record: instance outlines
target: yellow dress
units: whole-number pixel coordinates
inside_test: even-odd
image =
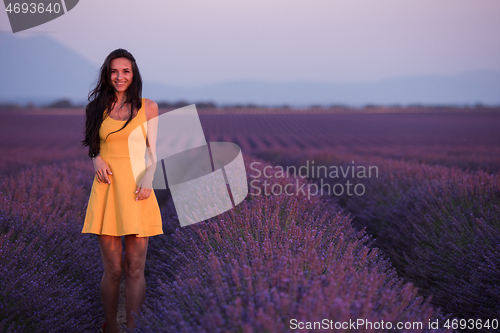
[[[160,211],[154,190],[149,198],[136,201],[136,184],[129,155],[128,140],[130,132],[146,122],[145,107],[145,100],[143,97],[142,105],[137,114],[123,129],[108,136],[106,141],[104,141],[109,133],[120,129],[126,121],[115,120],[106,115],[99,130],[100,142],[100,155],[109,165],[112,175],[108,175],[111,184],[99,183],[95,175],[89,199],[82,233],[119,236],[134,234],[138,237],[145,237],[163,234]],[[146,134],[143,126],[143,134]]]

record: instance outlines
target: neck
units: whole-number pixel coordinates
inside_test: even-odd
[[[127,97],[125,92],[116,92],[117,102],[120,103],[124,103],[126,99],[126,97]]]

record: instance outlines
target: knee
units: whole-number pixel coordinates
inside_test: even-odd
[[[126,278],[134,280],[139,279],[144,276],[144,265],[138,262],[130,262],[125,264],[125,270]]]
[[[114,281],[120,281],[121,279],[122,274],[123,270],[123,265],[117,264],[116,265],[112,265],[106,268],[105,273],[108,277],[109,278]]]

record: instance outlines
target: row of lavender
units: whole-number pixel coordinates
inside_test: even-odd
[[[51,166],[36,167],[22,171],[13,176],[3,178],[0,184],[0,332],[94,332],[102,320],[99,291],[99,284],[103,273],[97,241],[90,235],[81,234],[82,220],[90,188],[89,175],[92,175],[91,164],[87,162],[62,163]]]
[[[147,273],[148,284],[146,309],[138,318],[138,332],[294,332],[299,322],[331,320],[330,327],[339,332],[352,331],[352,326],[339,327],[334,325],[360,319],[371,322],[375,327],[365,323],[357,327],[356,332],[394,331],[398,322],[408,326],[399,332],[427,332],[429,320],[444,319],[423,297],[417,295],[417,289],[397,276],[396,272],[371,244],[370,237],[363,231],[357,231],[352,227],[350,218],[344,214],[334,200],[317,197],[309,198],[299,192],[295,195],[258,195],[254,189],[246,200],[231,211],[192,226],[177,229],[178,222],[170,207],[166,207],[164,213],[164,230],[170,237],[155,237],[150,240]],[[250,163],[258,161],[245,157],[249,180],[265,181],[284,187],[288,185],[289,193],[307,183],[303,180],[265,177],[250,173]],[[269,165],[259,162],[253,166],[261,169]],[[321,331],[317,327],[308,331]]]
[[[288,150],[262,153],[262,157],[272,158],[282,165],[300,166],[309,164],[324,165],[330,170],[336,166],[345,168],[356,166],[354,177],[351,170],[339,178],[325,177],[323,172],[320,177],[313,177],[316,183],[333,185],[339,183],[362,184],[365,192],[361,195],[342,193],[338,186],[336,193],[329,193],[338,198],[340,205],[355,216],[353,223],[359,228],[365,228],[376,240],[375,244],[387,255],[402,277],[418,286],[425,295],[433,294],[433,304],[459,318],[487,320],[500,317],[500,174],[491,174],[480,170],[475,172],[456,168],[400,161],[376,157],[334,152],[311,154],[297,152],[293,153]],[[362,166],[368,169],[370,165],[378,167],[378,177],[358,177]]]
[[[484,113],[466,113],[462,112],[446,113],[426,112],[420,113],[350,114],[317,114],[313,113],[267,114],[214,114],[208,115],[201,113],[200,118],[205,132],[210,141],[227,141],[237,143],[245,153],[253,153],[264,150],[277,149],[305,152],[309,153],[321,150],[356,153],[364,155],[377,155],[381,157],[395,158],[428,163],[436,163],[449,166],[453,165],[473,170],[489,168],[490,172],[497,172],[500,168],[500,112]]]
[[[292,332],[290,320],[311,321],[327,318],[337,322],[362,319],[375,323],[388,322],[423,323],[423,329],[408,329],[413,332],[426,331],[429,320],[444,319],[417,292],[416,288],[397,277],[395,270],[370,244],[369,236],[352,228],[350,219],[344,215],[335,202],[320,198],[308,198],[304,196],[250,196],[234,210],[212,219],[186,228],[179,228],[171,201],[161,202],[165,235],[151,238],[147,266],[147,301],[144,312],[138,320],[138,332],[253,332]],[[0,332],[95,332],[103,320],[99,294],[99,283],[103,272],[97,242],[93,236],[80,233],[90,186],[91,165],[87,160],[28,169],[0,182]],[[272,183],[289,184],[287,179],[270,179]],[[372,331],[362,327],[359,331]],[[249,157],[245,157],[248,167]]]

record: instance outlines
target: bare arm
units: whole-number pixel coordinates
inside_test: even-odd
[[[157,160],[156,153],[156,144],[158,121],[158,107],[156,102],[145,98],[145,110],[147,122],[147,140],[146,138],[147,147],[146,172],[135,192],[137,194],[136,200],[142,200],[150,197],[152,189],[152,183],[156,167]]]
[[[151,100],[146,99],[146,108],[147,130],[147,143],[148,155],[152,164],[156,166],[157,161],[156,150],[156,146],[158,123],[158,104]]]

